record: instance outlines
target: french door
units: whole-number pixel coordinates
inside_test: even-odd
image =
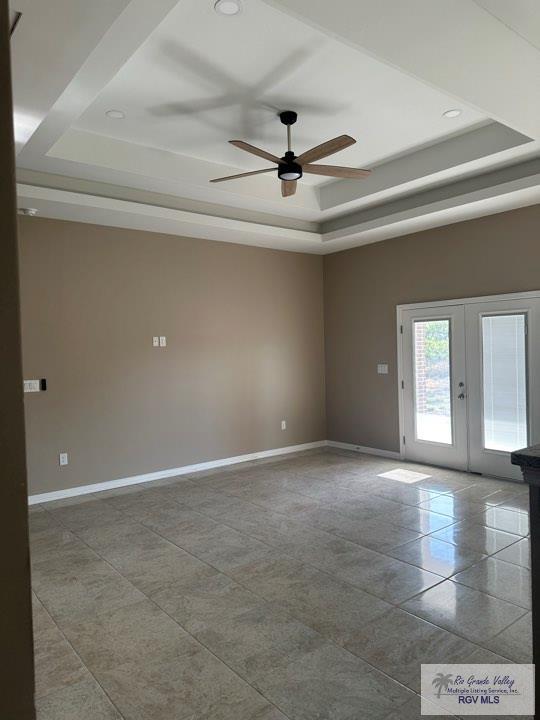
[[[507,478],[520,479],[520,471],[510,463],[510,452],[540,440],[540,297],[538,293],[510,296],[398,308],[401,343],[401,388],[402,453],[407,459]]]

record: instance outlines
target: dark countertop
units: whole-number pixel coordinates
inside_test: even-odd
[[[536,468],[540,469],[540,445],[536,445],[515,451],[511,455],[511,460],[512,464],[521,466],[523,467]]]

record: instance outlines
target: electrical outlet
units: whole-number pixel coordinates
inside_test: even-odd
[[[166,347],[167,343],[167,341],[166,336],[160,336],[159,339],[159,346],[162,347]]]
[[[157,336],[153,336],[152,341],[153,348],[154,347],[159,347],[159,337]]]
[[[284,431],[287,429],[287,424],[286,420],[282,420],[281,423],[281,430]]]
[[[69,460],[68,457],[68,453],[60,453],[59,456],[59,464],[60,466],[64,466],[68,465]]]

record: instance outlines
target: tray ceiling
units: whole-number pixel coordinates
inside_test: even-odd
[[[474,97],[467,77],[455,78],[455,65],[472,74],[488,71],[480,61],[472,68],[468,38],[456,36],[456,57],[441,58],[435,51],[438,42],[449,43],[448,33],[458,33],[450,15],[456,11],[434,0],[414,0],[423,35],[388,44],[387,39],[396,36],[400,10],[396,3],[342,0],[342,13],[329,13],[329,5],[321,0],[244,0],[241,14],[228,18],[215,13],[212,0],[94,0],[50,0],[47,8],[30,0],[12,0],[10,8],[22,14],[12,39],[16,133],[19,177],[28,185],[29,172],[41,185],[79,192],[82,182],[92,183],[97,195],[107,195],[115,186],[114,198],[127,200],[130,191],[153,193],[153,202],[188,211],[197,202],[200,216],[231,217],[268,226],[323,230],[329,220],[355,216],[367,209],[538,156],[540,130],[496,108],[487,93],[494,80],[489,77]],[[293,147],[297,153],[343,132],[357,138],[357,143],[326,162],[374,169],[372,176],[364,181],[303,177],[295,197],[282,199],[278,179],[271,174],[211,186],[208,181],[214,177],[266,167],[266,163],[227,144],[228,139],[242,139],[280,155],[286,150],[286,133],[276,114],[283,109],[295,109],[300,117],[293,129]],[[523,83],[524,70],[516,65],[527,56],[533,74],[540,66],[540,52],[523,35],[523,15],[512,26],[508,8],[492,0],[483,0],[482,7],[470,0],[459,4],[463,18],[476,22],[481,51],[497,43],[499,56],[512,51],[513,65],[498,81],[503,95],[515,69]],[[60,213],[67,203],[49,199],[43,202],[43,213]],[[434,6],[440,4],[447,16],[446,27],[438,22]],[[529,34],[534,33],[538,12],[529,7]],[[443,113],[454,107],[461,111],[458,117],[446,118]],[[118,109],[125,117],[115,120],[106,113]],[[434,55],[424,70],[427,45]],[[62,47],[62,53],[51,53],[51,47]]]

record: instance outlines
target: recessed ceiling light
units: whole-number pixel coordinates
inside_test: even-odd
[[[240,0],[217,0],[214,5],[215,11],[223,15],[230,16],[236,15],[241,12],[242,6]]]
[[[454,118],[460,116],[462,112],[460,109],[449,109],[443,113],[443,117],[448,118]]]
[[[105,112],[106,116],[113,119],[123,119],[125,118],[125,114],[122,110],[112,109]]]

